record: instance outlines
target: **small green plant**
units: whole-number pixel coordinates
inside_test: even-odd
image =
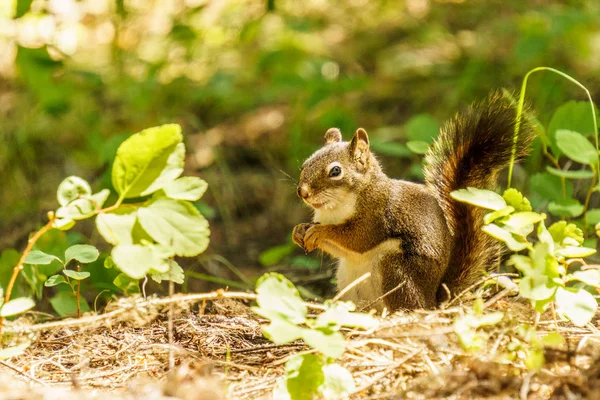
[[[144,130],[129,137],[119,147],[112,168],[112,184],[118,196],[114,205],[103,207],[112,193],[107,188],[93,194],[90,184],[82,178],[75,176],[68,177],[58,186],[57,199],[60,206],[56,211],[48,213],[48,223],[32,236],[18,263],[14,268],[4,298],[4,303],[9,304],[15,281],[25,264],[42,265],[58,260],[63,266],[62,275],[53,275],[45,282],[45,286],[69,285],[77,299],[77,315],[81,313],[79,298],[81,280],[89,278],[89,272],[66,268],[72,259],[86,264],[98,259],[98,252],[91,246],[74,246],[67,249],[64,261],[57,257],[33,249],[38,239],[51,229],[70,230],[77,221],[95,217],[97,230],[106,241],[113,246],[110,259],[104,265],[118,268],[124,275],[117,276],[114,283],[121,288],[132,290],[132,280],[140,280],[148,275],[156,281],[169,280],[182,284],[184,278],[183,271],[173,258],[177,256],[191,257],[202,253],[208,246],[210,233],[207,221],[192,203],[200,199],[207,189],[207,183],[198,177],[180,177],[183,171],[185,151],[180,125],[170,124]],[[58,298],[53,306],[59,305],[62,300]],[[4,319],[3,315],[0,319],[0,330]]]
[[[81,271],[81,264],[90,263],[96,261],[99,256],[99,252],[94,246],[88,245],[75,245],[70,247],[65,251],[64,260],[54,256],[50,256],[40,251],[31,251],[25,261],[26,263],[34,265],[41,265],[48,264],[55,260],[62,264],[62,274],[56,274],[49,277],[44,284],[45,287],[53,287],[63,284],[69,286],[75,298],[75,302],[77,311],[77,316],[81,317],[81,281],[88,278],[91,272],[85,271]],[[71,261],[78,261],[77,270],[67,269],[67,267]]]
[[[326,310],[315,318],[308,317],[307,307],[292,283],[280,274],[270,273],[262,276],[257,282],[256,288],[258,306],[253,308],[254,312],[270,320],[270,324],[263,328],[264,335],[276,344],[285,344],[300,339],[314,349],[314,353],[296,354],[286,362],[286,375],[278,383],[275,389],[275,398],[286,399],[300,400],[318,398],[336,399],[345,397],[356,388],[351,373],[334,361],[344,353],[345,339],[339,329],[346,327],[369,329],[376,327],[376,321],[371,315],[353,312],[356,307],[350,302],[325,302]]]
[[[519,292],[522,297],[527,298],[538,312],[543,312],[550,304],[556,303],[558,314],[567,318],[580,327],[589,322],[597,310],[597,301],[589,290],[600,289],[600,270],[590,269],[570,272],[570,267],[584,257],[594,254],[597,250],[581,246],[584,240],[582,230],[575,225],[564,221],[556,222],[547,229],[544,223],[546,215],[532,211],[529,201],[515,189],[507,189],[502,197],[491,191],[472,188],[466,188],[451,193],[455,199],[490,210],[484,217],[484,231],[505,244],[511,251],[518,252],[527,250],[527,254],[513,254],[508,262],[522,273],[519,285]],[[536,229],[538,242],[534,243],[528,237]]]
[[[467,314],[458,318],[454,321],[453,328],[459,339],[460,344],[465,350],[472,351],[481,349],[485,347],[489,338],[489,334],[479,328],[486,326],[492,326],[497,324],[503,319],[504,315],[502,312],[493,312],[485,314],[483,307],[483,302],[481,298],[477,298],[473,305],[472,310],[469,310]]]
[[[527,369],[533,371],[540,371],[545,362],[544,350],[548,347],[556,347],[565,344],[565,339],[557,332],[551,332],[540,337],[535,327],[530,326],[526,324],[519,324],[511,336],[502,357],[507,361],[514,362],[520,359]]]

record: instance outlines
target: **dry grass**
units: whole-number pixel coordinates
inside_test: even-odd
[[[58,398],[105,399],[109,391],[111,399],[243,399],[268,398],[290,355],[309,349],[300,342],[282,346],[273,345],[261,335],[261,325],[267,322],[252,313],[242,301],[225,297],[240,297],[234,294],[220,292],[201,295],[182,295],[164,299],[125,299],[113,305],[102,315],[42,324],[23,320],[9,324],[6,330],[16,332],[15,341],[26,333],[35,340],[24,354],[0,364],[0,399],[43,399]],[[365,399],[431,399],[440,398],[471,399],[486,398],[499,399],[600,398],[600,335],[597,318],[585,328],[577,328],[566,322],[552,320],[551,315],[543,315],[536,325],[540,334],[557,330],[568,339],[565,345],[545,351],[546,365],[539,373],[532,373],[525,368],[522,358],[507,359],[507,345],[516,335],[516,327],[521,323],[534,324],[535,315],[529,306],[514,299],[498,296],[488,304],[488,309],[506,312],[502,323],[486,330],[491,334],[488,344],[483,350],[468,354],[460,347],[452,327],[453,321],[466,311],[466,307],[458,306],[444,310],[399,313],[381,320],[380,328],[373,332],[346,331],[348,346],[341,363],[353,373],[359,390],[351,397]],[[172,316],[172,344],[169,339],[169,315]],[[253,294],[242,296],[250,300]]]

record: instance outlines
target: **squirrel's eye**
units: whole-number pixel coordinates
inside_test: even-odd
[[[334,166],[330,171],[329,173],[329,177],[336,177],[340,175],[342,171],[340,167],[339,166]]]

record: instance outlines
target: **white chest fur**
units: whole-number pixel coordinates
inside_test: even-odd
[[[401,243],[399,239],[390,239],[380,244],[376,247],[365,253],[351,253],[344,257],[339,259],[337,275],[338,287],[339,292],[369,271],[372,275],[365,280],[359,283],[345,293],[342,299],[353,301],[359,307],[367,305],[383,295],[382,288],[382,275],[379,266],[382,258],[391,253],[395,253],[399,252]],[[383,305],[381,301],[371,306],[382,311]]]
[[[313,222],[317,222],[323,224],[338,224],[342,223],[354,215],[356,207],[356,194],[353,193],[339,192],[332,191],[331,195],[335,198],[339,198],[340,200],[335,201],[333,205],[331,206],[326,205],[321,208],[314,210]]]

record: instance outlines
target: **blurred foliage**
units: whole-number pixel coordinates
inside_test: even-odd
[[[172,122],[182,124],[189,150],[185,168],[204,177],[211,187],[207,202],[199,206],[213,226],[212,251],[255,266],[277,264],[288,247],[264,254],[265,250],[285,242],[293,224],[308,216],[294,196],[299,164],[320,144],[325,129],[337,125],[348,137],[359,125],[366,128],[392,176],[420,180],[421,158],[411,151],[425,148],[442,122],[463,106],[499,87],[518,88],[523,75],[534,66],[546,65],[561,69],[586,84],[595,99],[600,98],[600,3],[595,0],[347,0],[265,0],[10,0],[0,2],[0,228],[0,249],[22,246],[29,232],[37,229],[46,210],[55,208],[54,191],[63,177],[74,174],[87,178],[97,190],[111,187],[109,169],[118,146],[128,135],[147,127]],[[569,99],[582,100],[582,93],[550,73],[532,77],[527,94],[543,126],[548,126],[555,109]],[[532,202],[542,205],[545,191],[556,189],[555,176],[543,171],[531,178]],[[540,149],[528,160],[527,172],[541,171]],[[0,258],[0,268],[11,264],[15,256],[7,249]],[[66,236],[61,238],[63,248],[74,242]],[[207,263],[207,272],[215,274],[217,266]],[[565,191],[578,190],[569,181]],[[99,260],[98,271],[109,275]],[[522,171],[517,183],[525,181]]]

